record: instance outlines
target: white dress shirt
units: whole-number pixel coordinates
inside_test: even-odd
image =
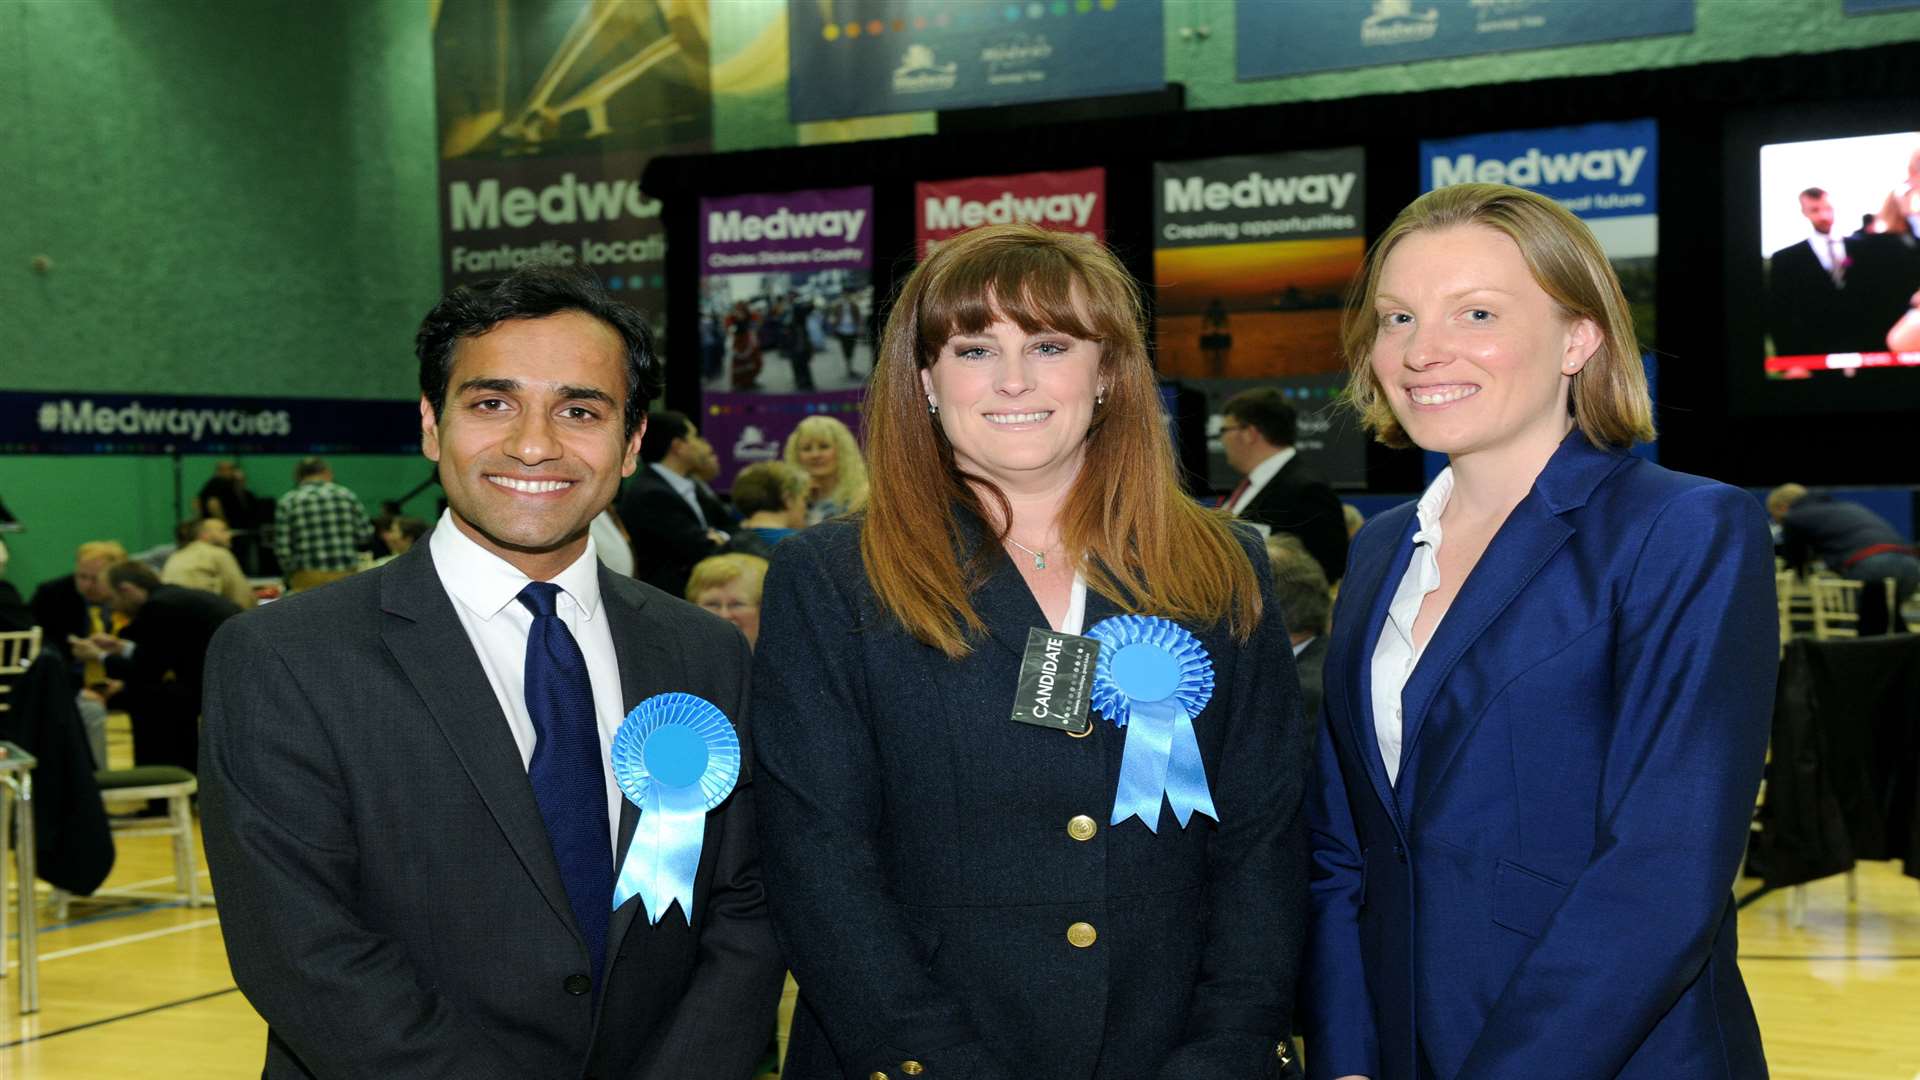
[[[516,599],[532,579],[470,538],[444,513],[428,539],[434,566],[489,680],[525,766],[529,764],[536,744],[536,730],[525,703],[525,660],[533,613]],[[590,679],[598,728],[610,834],[617,871],[620,805],[624,798],[614,777],[608,751],[625,713],[619,667],[609,624],[601,607],[597,551],[590,535],[585,552],[551,581],[560,587],[555,609],[582,651]]]
[[[698,500],[696,483],[692,478],[683,476],[657,462],[649,466],[671,486],[692,509],[702,528],[710,528],[711,524],[706,520],[704,512]]]
[[[614,572],[630,578],[634,576],[634,563],[631,547],[628,540],[614,520],[612,510],[605,510],[593,519],[589,529],[589,535],[597,550],[599,558]]]
[[[1085,579],[1080,573],[1076,572],[1071,586],[1069,607],[1060,626],[1055,629],[1062,633],[1079,636],[1084,634],[1085,613],[1087,598],[1087,587]]]
[[[1414,551],[1409,565],[1394,594],[1371,661],[1371,699],[1374,727],[1383,763],[1390,782],[1397,782],[1402,750],[1402,700],[1404,688],[1424,651],[1425,643],[1415,645],[1414,626],[1423,600],[1441,584],[1437,556],[1442,540],[1440,518],[1450,498],[1454,482],[1450,467],[1438,474],[1416,507],[1419,527],[1413,535]]]
[[[1240,495],[1228,508],[1231,513],[1238,515],[1258,496],[1263,489],[1297,454],[1296,447],[1288,447],[1278,451],[1254,467],[1246,476],[1247,485]]]

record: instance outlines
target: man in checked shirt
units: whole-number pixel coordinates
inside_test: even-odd
[[[360,567],[362,547],[372,535],[372,525],[359,498],[350,490],[334,481],[332,470],[323,458],[307,457],[295,469],[296,487],[278,499],[275,523],[277,554],[291,593],[313,588],[347,576]]]

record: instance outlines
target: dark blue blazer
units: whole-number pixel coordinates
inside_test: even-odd
[[[1361,1074],[1379,1080],[1748,1079],[1767,1075],[1756,1022],[1738,969],[1732,887],[1752,812],[1769,731],[1778,646],[1769,530],[1758,503],[1738,490],[1593,447],[1577,431],[1568,437],[1491,542],[1429,642],[1403,693],[1403,757],[1397,784],[1389,785],[1372,723],[1370,662],[1394,591],[1412,557],[1413,503],[1378,516],[1356,538],[1325,665],[1325,726],[1307,810],[1313,855],[1313,924],[1302,991],[1310,1078]]]
[[[1217,688],[1194,725],[1221,824],[1197,814],[1183,830],[1163,805],[1157,835],[1136,819],[1109,826],[1125,734],[1100,718],[1082,739],[1009,720],[1027,630],[1047,623],[1015,567],[992,545],[993,570],[972,598],[989,631],[960,661],[916,641],[879,606],[861,563],[858,519],[822,523],[780,543],[766,581],[753,696],[756,785],[766,878],[778,936],[801,989],[782,1080],[918,1075],[921,1080],[1253,1080],[1281,1075],[1275,1048],[1286,1035],[1306,911],[1306,840],[1299,810],[1309,768],[1288,639],[1256,544],[1266,615],[1250,642],[1236,642],[1223,627],[1191,627],[1214,659]],[[1089,628],[1118,609],[1091,593],[1086,616]],[[1084,921],[1098,934],[1089,948],[1070,944],[1067,929]],[[1069,820],[1084,814],[1098,824],[1089,840],[1069,835]]]

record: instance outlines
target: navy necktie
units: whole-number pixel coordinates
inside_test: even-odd
[[[571,906],[590,953],[596,990],[602,972],[614,877],[605,783],[591,683],[582,651],[556,610],[558,585],[533,581],[517,597],[534,616],[527,646],[524,689],[526,706],[537,735],[528,773]]]

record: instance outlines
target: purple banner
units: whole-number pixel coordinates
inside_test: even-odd
[[[783,459],[785,443],[800,422],[810,415],[827,414],[845,423],[859,439],[861,431],[860,407],[864,392],[855,389],[807,394],[774,395],[755,393],[710,392],[705,395],[701,427],[703,436],[713,445],[721,467],[715,485],[727,490],[740,469],[758,463]]]
[[[703,273],[709,275],[775,270],[790,273],[840,269],[870,269],[872,261],[871,233],[873,192],[870,186],[701,200],[701,261]]]

